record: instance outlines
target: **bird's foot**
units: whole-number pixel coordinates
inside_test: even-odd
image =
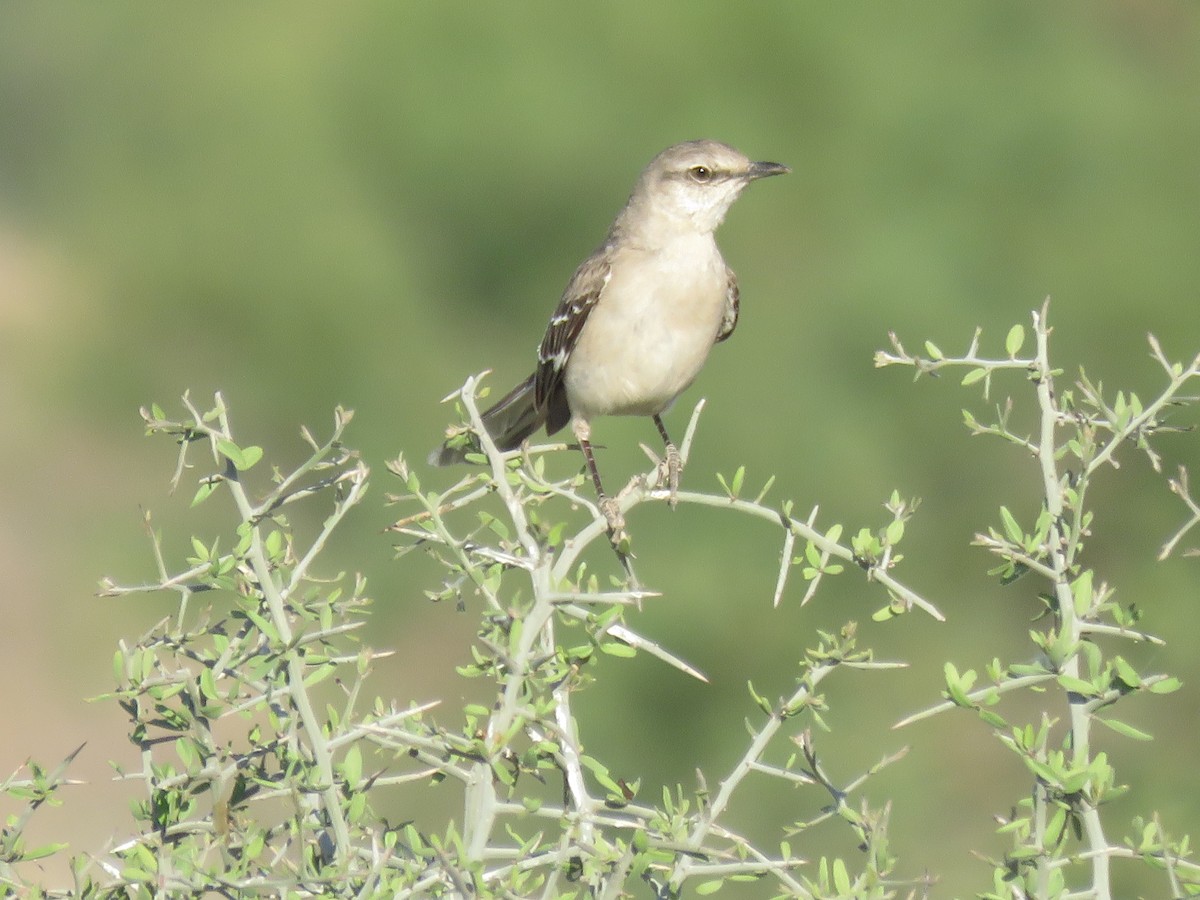
[[[667,443],[665,449],[664,457],[659,465],[658,482],[660,487],[665,484],[669,492],[668,503],[671,509],[675,509],[678,502],[678,492],[680,477],[683,465],[681,455],[673,443]]]
[[[627,536],[625,530],[625,522],[617,498],[604,496],[599,499],[599,508],[607,523],[610,539],[615,544]]]

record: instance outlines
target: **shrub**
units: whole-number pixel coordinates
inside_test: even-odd
[[[177,596],[176,612],[115,652],[111,698],[125,713],[140,765],[121,776],[141,783],[134,809],[141,834],[99,856],[75,855],[70,892],[38,885],[33,863],[65,847],[26,848],[23,833],[40,806],[61,801],[71,757],[52,771],[33,763],[3,784],[11,808],[0,842],[0,883],[15,891],[95,897],[212,894],[535,897],[705,894],[747,881],[758,895],[859,898],[928,896],[933,878],[905,876],[888,843],[889,804],[865,796],[874,774],[904,755],[894,751],[854,778],[835,779],[820,752],[828,702],[822,685],[847,669],[888,670],[859,640],[855,623],[812,635],[790,685],[779,691],[749,687],[746,742],[738,760],[718,777],[650,796],[583,749],[572,699],[595,678],[595,659],[647,653],[695,678],[704,676],[660,641],[637,631],[634,611],[658,596],[639,581],[626,543],[607,551],[606,525],[580,474],[562,480],[547,476],[547,446],[501,455],[483,433],[478,464],[447,489],[429,490],[402,456],[387,465],[402,486],[393,533],[405,551],[420,547],[441,562],[445,579],[427,593],[477,617],[477,638],[460,676],[488,683],[494,702],[453,707],[370,695],[373,652],[356,641],[370,602],[364,578],[319,574],[327,541],[368,490],[368,466],[342,442],[352,415],[340,408],[323,442],[302,431],[310,456],[292,471],[266,474],[263,449],[238,443],[221,396],[204,412],[186,398],[176,419],[156,406],[142,411],[149,433],[168,436],[180,446],[174,484],[203,459],[193,504],[232,500],[227,533],[192,540],[192,553],[181,565],[169,562],[151,529],[158,580],[138,587],[104,582],[103,596],[163,591]],[[1200,868],[1151,810],[1118,842],[1104,806],[1122,790],[1104,747],[1112,740],[1151,740],[1117,715],[1138,695],[1173,693],[1180,683],[1169,674],[1140,671],[1120,649],[1129,642],[1156,642],[1133,607],[1119,605],[1084,546],[1092,524],[1091,489],[1130,447],[1161,468],[1153,443],[1200,365],[1173,363],[1150,341],[1167,383],[1153,400],[1105,392],[1082,373],[1068,389],[1051,365],[1046,306],[1033,314],[1033,350],[1025,357],[1026,328],[1013,326],[1000,356],[980,357],[978,332],[958,358],[926,342],[924,355],[910,354],[895,336],[876,364],[909,366],[918,377],[963,369],[962,385],[989,393],[1013,375],[1027,384],[1036,427],[1028,436],[1012,426],[1012,399],[987,418],[964,414],[971,433],[1001,438],[1034,460],[1042,509],[1025,523],[1005,507],[975,541],[995,558],[991,574],[1035,592],[1045,610],[1031,634],[1033,661],[993,661],[983,674],[945,660],[943,698],[898,723],[904,725],[955,709],[969,710],[1007,749],[1031,787],[1001,818],[982,898],[1113,897],[1112,866],[1140,862],[1159,872],[1164,897],[1200,894]],[[806,604],[828,578],[863,578],[878,598],[877,622],[915,613],[941,619],[939,608],[898,579],[899,548],[917,504],[893,493],[883,521],[854,529],[768,498],[772,483],[751,489],[741,468],[715,493],[681,490],[677,499],[777,526],[782,549],[773,602],[799,593]],[[817,814],[772,824],[779,838],[768,846],[737,831],[726,819],[729,804],[751,775],[821,796]],[[434,831],[388,820],[376,811],[390,787],[410,783],[456,786],[462,811]],[[618,494],[623,511],[667,499],[658,462]],[[806,859],[806,839],[817,828],[841,830],[845,853]],[[1200,519],[1183,471],[1171,483],[1191,517],[1163,547],[1171,554]],[[288,520],[297,504],[323,506],[315,533],[306,536]],[[472,378],[457,397],[465,428],[481,431]],[[1038,714],[1018,719],[1001,701],[1015,692],[1031,694]],[[685,461],[694,438],[699,405],[680,449]],[[589,547],[610,562],[607,570],[583,560]]]

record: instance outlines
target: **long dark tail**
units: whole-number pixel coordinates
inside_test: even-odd
[[[500,451],[509,451],[517,448],[543,424],[546,417],[545,410],[539,410],[535,404],[534,375],[531,375],[481,415],[484,426]],[[477,441],[452,438],[431,453],[427,459],[431,465],[442,466],[463,462],[467,453],[480,451]]]

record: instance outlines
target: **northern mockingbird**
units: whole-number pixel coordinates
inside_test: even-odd
[[[752,180],[789,172],[787,165],[752,161],[733,147],[709,139],[676,144],[657,155],[642,172],[629,199],[613,223],[603,244],[577,268],[550,320],[538,350],[537,367],[529,377],[482,414],[483,425],[500,451],[514,450],[542,425],[550,435],[571,423],[613,536],[624,527],[618,505],[605,494],[590,444],[592,420],[605,415],[650,416],[665,443],[665,472],[673,506],[682,462],[660,416],[695,379],[714,344],[729,338],[740,314],[737,280],[718,250],[714,234],[732,204]],[[460,461],[478,446],[462,435],[453,435],[428,457],[431,464],[444,465]]]

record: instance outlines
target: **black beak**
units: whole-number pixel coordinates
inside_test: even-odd
[[[748,176],[751,180],[771,176],[786,174],[791,171],[790,167],[776,162],[760,161],[750,163]]]

